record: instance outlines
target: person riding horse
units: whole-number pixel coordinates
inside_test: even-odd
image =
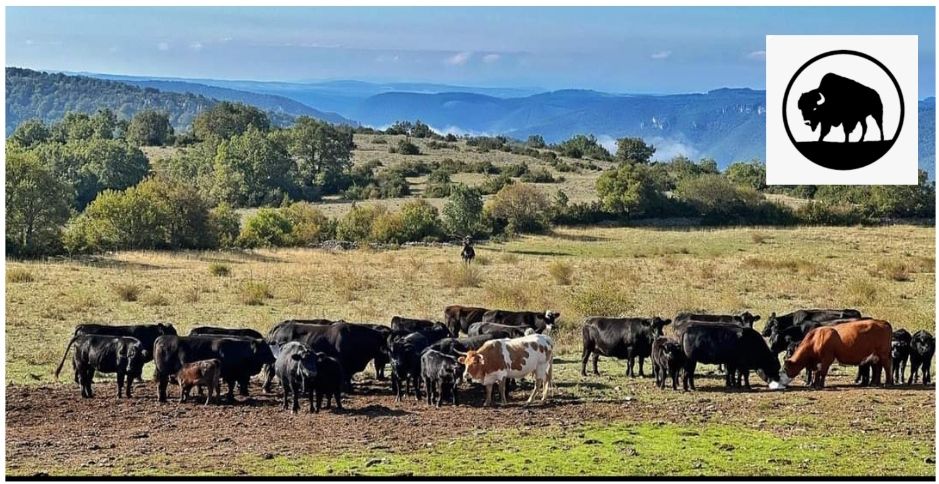
[[[463,242],[463,247],[461,252],[461,256],[464,263],[468,263],[472,262],[475,256],[475,252],[472,246],[472,238],[469,236],[465,236]]]

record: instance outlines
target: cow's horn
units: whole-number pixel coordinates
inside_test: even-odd
[[[466,356],[467,354],[466,352],[462,352],[454,349],[453,352],[461,356]]]
[[[820,105],[824,103],[825,99],[824,95],[820,92],[819,93],[819,99],[817,103],[817,105]]]

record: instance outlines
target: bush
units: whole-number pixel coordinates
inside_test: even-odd
[[[335,221],[329,218],[318,209],[308,202],[297,202],[280,210],[292,226],[287,242],[290,246],[307,246],[331,239],[335,236],[336,225]]]
[[[234,246],[240,232],[240,216],[227,204],[223,203],[209,211],[209,216],[208,223],[211,233],[211,239],[215,241],[216,246],[222,248],[228,248]]]
[[[698,177],[681,179],[675,192],[679,199],[693,206],[702,217],[705,224],[725,224],[758,223],[770,225],[782,225],[794,223],[795,218],[788,208],[765,201],[762,195],[753,188],[737,186],[721,175],[703,175]]]
[[[638,217],[658,211],[664,203],[664,196],[661,192],[662,188],[654,176],[653,169],[648,166],[635,163],[624,163],[615,169],[607,171],[600,175],[596,183],[596,190],[604,210],[613,213],[623,214],[629,217]]]
[[[501,169],[501,173],[510,177],[521,177],[529,172],[529,166],[525,163],[516,163],[507,165]]]
[[[400,212],[402,225],[401,230],[401,239],[404,241],[422,241],[432,238],[439,237],[441,231],[440,222],[437,209],[429,203],[424,200],[417,199],[407,202],[401,207]]]
[[[341,240],[348,241],[368,241],[372,239],[372,232],[375,221],[379,216],[384,215],[388,210],[382,205],[366,206],[356,205],[339,220],[336,229],[336,237]]]
[[[9,283],[27,283],[35,281],[34,277],[30,271],[24,268],[14,267],[8,267],[6,274],[6,281]]]
[[[555,261],[548,266],[548,272],[558,285],[562,285],[566,286],[571,284],[574,271],[572,265],[559,261]]]
[[[251,248],[264,247],[277,247],[289,245],[293,230],[293,226],[289,218],[278,209],[261,208],[253,215],[247,218],[238,238],[238,245]]]
[[[120,283],[112,286],[112,291],[117,295],[120,300],[128,302],[138,301],[137,300],[141,292],[141,288],[135,284],[127,283]]]
[[[848,226],[856,225],[865,222],[865,219],[856,207],[845,203],[836,203],[820,201],[811,201],[801,206],[796,210],[795,215],[799,223],[807,225]]]
[[[459,237],[476,235],[482,231],[481,223],[483,211],[483,202],[480,190],[460,184],[451,186],[449,198],[442,211],[442,219],[445,230],[450,236]]]
[[[272,294],[269,287],[266,283],[257,281],[247,281],[240,287],[239,295],[241,302],[246,305],[262,305],[265,300],[271,298]]]
[[[211,263],[208,268],[210,273],[211,274],[218,277],[228,277],[231,273],[231,269],[229,265],[221,263]]]
[[[482,194],[488,195],[497,193],[505,187],[514,183],[514,180],[507,173],[503,173],[495,177],[488,177],[483,183],[479,185],[479,189]]]
[[[549,227],[549,218],[551,205],[543,193],[535,187],[525,184],[514,184],[501,189],[489,203],[489,212],[493,219],[505,223],[508,231],[512,233],[543,232]]]
[[[421,154],[420,150],[418,146],[406,140],[399,140],[397,144],[389,148],[389,153],[396,153],[404,155],[419,155]]]
[[[539,167],[530,171],[521,176],[521,181],[528,183],[555,183],[559,181],[544,167]]]

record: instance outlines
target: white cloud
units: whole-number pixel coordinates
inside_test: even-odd
[[[161,42],[157,44],[157,49],[161,51],[168,51],[170,47],[169,43],[165,42]]]
[[[660,51],[653,53],[650,57],[653,59],[658,60],[662,60],[666,59],[670,57],[672,53],[672,51],[668,50],[662,50],[664,51]]]
[[[597,140],[599,144],[612,154],[615,154],[617,150],[617,142],[615,138],[609,135],[604,135],[597,136]]]
[[[489,64],[497,62],[501,59],[501,54],[492,53],[491,54],[487,54],[482,58],[483,62]]]
[[[766,54],[765,50],[757,50],[759,51],[754,51],[749,53],[746,55],[747,59],[754,60],[765,60]]]
[[[445,61],[446,64],[459,66],[464,65],[468,62],[471,56],[471,52],[461,52],[447,58]]]
[[[201,42],[197,41],[193,41],[189,46],[192,50],[196,51],[200,51],[202,50],[204,46]]]

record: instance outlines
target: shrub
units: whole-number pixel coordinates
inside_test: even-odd
[[[525,184],[515,184],[506,187],[499,191],[489,203],[489,212],[494,220],[505,223],[508,231],[512,233],[543,232],[549,227],[549,217],[551,205],[543,193],[535,187]]]
[[[231,269],[229,265],[222,263],[211,263],[208,268],[210,273],[211,274],[218,277],[228,277],[231,273]]]
[[[527,164],[523,162],[524,163],[520,163],[510,164],[505,166],[500,170],[502,174],[504,174],[510,177],[521,177],[529,172],[529,168]]]
[[[849,204],[823,201],[811,201],[799,207],[795,212],[795,216],[800,223],[808,225],[824,225],[845,226],[856,225],[864,222],[865,219],[857,208]]]
[[[112,291],[117,295],[120,300],[128,302],[138,301],[137,300],[141,292],[141,288],[135,284],[127,283],[120,283],[112,286]]]
[[[333,238],[336,228],[336,223],[311,204],[307,202],[297,202],[280,210],[292,226],[288,240],[289,245],[296,246],[307,246]]]
[[[572,266],[567,263],[559,261],[555,261],[548,266],[548,272],[557,284],[566,286],[571,284],[574,271]]]
[[[911,268],[906,263],[899,261],[888,261],[884,260],[877,263],[875,269],[877,273],[888,279],[899,282],[907,281],[911,280],[910,271],[911,273]]]
[[[483,194],[489,195],[497,193],[503,188],[516,182],[506,173],[503,173],[494,177],[488,177],[484,182],[479,185],[479,191]]]
[[[215,207],[209,211],[208,223],[211,233],[210,238],[214,241],[214,245],[218,247],[225,248],[234,246],[240,232],[240,216],[227,204],[223,203]]]
[[[653,213],[662,206],[664,197],[650,167],[644,165],[632,163],[624,163],[615,169],[607,171],[600,175],[596,183],[596,189],[604,210],[632,217]]]
[[[449,198],[442,211],[442,219],[445,230],[451,236],[460,237],[479,234],[482,228],[481,224],[483,209],[483,202],[480,190],[460,184],[456,184],[451,187]]]
[[[555,183],[559,181],[544,167],[539,167],[526,173],[521,177],[521,181],[528,183]]]
[[[403,237],[404,227],[404,223],[400,214],[396,212],[384,211],[376,216],[372,222],[371,229],[367,240],[375,242],[399,244],[407,240]]]
[[[418,199],[407,202],[401,207],[400,212],[402,225],[401,228],[401,236],[403,241],[420,241],[439,236],[441,231],[440,222],[438,215],[438,210],[427,201]]]
[[[461,288],[480,287],[483,280],[482,272],[476,265],[459,263],[458,265],[443,265],[438,272],[440,281],[445,287],[454,288]]]
[[[592,281],[585,287],[575,290],[570,297],[570,306],[579,314],[586,316],[596,315],[615,316],[632,313],[635,309],[635,304],[627,293],[606,278]]]
[[[373,225],[376,219],[388,211],[383,205],[366,206],[356,205],[340,219],[336,228],[336,237],[341,240],[350,241],[367,241],[372,239],[372,231]]]
[[[397,144],[389,148],[389,153],[396,153],[404,155],[419,155],[421,154],[420,150],[418,146],[406,140],[399,140]]]
[[[34,277],[30,271],[24,268],[16,267],[8,267],[6,274],[6,281],[10,283],[28,283],[34,281]]]
[[[144,295],[141,301],[144,305],[149,306],[168,306],[170,303],[169,299],[163,294],[159,292],[151,292],[144,293]]]
[[[288,245],[291,241],[293,226],[289,218],[278,209],[262,208],[246,220],[238,239],[238,245],[251,248],[262,247],[276,247]]]
[[[271,298],[272,294],[269,287],[266,283],[258,281],[247,281],[240,287],[239,295],[241,302],[246,305],[262,305],[265,300]]]

